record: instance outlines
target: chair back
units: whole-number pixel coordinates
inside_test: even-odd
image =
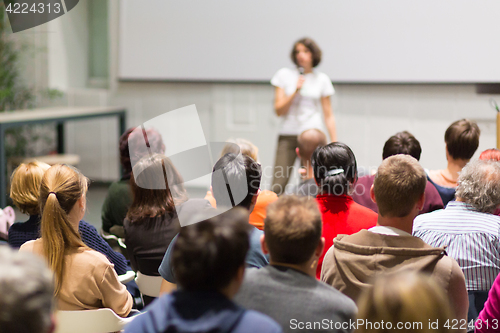
[[[56,328],[55,333],[97,333],[120,332],[133,318],[134,317],[125,318],[121,318],[109,308],[101,308],[103,309],[74,311],[56,311]]]
[[[145,275],[138,271],[135,280],[137,284],[142,295],[153,297],[158,297],[160,293],[160,289],[163,278],[160,276],[153,276]]]

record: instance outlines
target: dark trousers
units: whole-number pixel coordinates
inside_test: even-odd
[[[468,291],[469,306],[468,313],[468,317],[467,321],[469,322],[473,319],[475,321],[478,317],[479,313],[481,312],[488,297],[488,291]]]
[[[297,136],[293,135],[280,135],[278,139],[278,143],[276,155],[275,162],[273,177],[273,182],[271,190],[275,192],[277,195],[281,195],[283,193],[291,175],[295,161],[297,157],[295,150],[298,145],[297,140]]]

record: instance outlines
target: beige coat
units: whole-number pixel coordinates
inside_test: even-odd
[[[379,234],[365,230],[349,236],[340,235],[334,239],[334,244],[326,253],[322,267],[321,280],[339,290],[356,301],[361,292],[365,289],[370,287],[370,282],[374,275],[381,272],[394,272],[406,270],[412,270],[431,274],[443,287],[449,296],[452,307],[455,311],[457,319],[467,319],[468,297],[463,273],[455,260],[447,256],[444,248],[435,248],[425,243],[417,237],[404,235],[398,236]]]
[[[105,308],[110,308],[120,316],[125,317],[129,314],[133,304],[132,297],[123,284],[119,281],[113,266],[104,255],[96,251],[89,249],[80,249],[66,255],[65,260],[65,269],[62,286],[58,298],[58,310],[79,310]],[[20,251],[25,251],[34,253],[43,257],[42,239],[37,239],[26,243],[21,246]]]

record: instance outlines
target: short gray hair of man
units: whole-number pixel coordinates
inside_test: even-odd
[[[47,333],[51,327],[52,323],[51,315],[54,309],[54,292],[53,275],[42,259],[30,253],[13,251],[6,245],[0,247],[0,332],[17,332],[21,333],[34,332]]]
[[[493,213],[500,204],[500,163],[496,161],[484,160],[473,160],[464,167],[460,173],[458,180],[458,185],[456,189],[456,198],[473,206],[474,209],[480,212]]]

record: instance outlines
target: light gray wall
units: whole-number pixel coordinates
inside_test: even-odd
[[[259,148],[260,159],[264,168],[273,165],[276,144],[278,120],[273,111],[273,88],[267,84],[173,83],[121,82],[117,81],[118,54],[118,0],[109,0],[110,68],[109,89],[85,89],[88,76],[88,43],[83,35],[88,31],[86,1],[82,0],[75,9],[54,22],[52,33],[57,35],[48,44],[49,59],[47,69],[52,84],[66,91],[68,105],[121,105],[128,109],[128,126],[136,126],[149,119],[164,113],[187,105],[196,104],[205,134],[210,141],[220,141],[232,137],[244,137],[254,142]],[[495,146],[495,114],[489,105],[490,95],[477,95],[474,85],[337,85],[332,102],[337,121],[338,138],[352,147],[361,166],[375,167],[380,163],[383,144],[389,136],[399,131],[408,130],[420,140],[423,150],[421,162],[425,168],[441,168],[446,166],[443,137],[445,129],[452,121],[465,117],[477,120],[482,131],[479,151]],[[67,149],[82,156],[81,168],[85,174],[95,179],[113,180],[118,178],[117,123],[113,120],[79,122],[68,126]],[[270,173],[265,176],[264,188],[270,182]],[[67,65],[70,60],[74,65]]]

